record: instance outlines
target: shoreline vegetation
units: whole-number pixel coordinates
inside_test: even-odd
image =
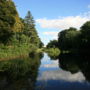
[[[19,46],[3,46],[3,48],[0,48],[0,60],[9,60],[14,59],[20,57],[28,56],[28,54],[30,51],[28,46],[23,45],[21,46],[17,47]]]
[[[31,45],[21,45],[17,46],[4,46],[1,48],[0,46],[0,61],[3,60],[8,60],[15,59],[20,57],[21,58],[28,56],[31,54],[33,54],[33,55],[38,53],[42,53],[43,51],[40,47],[40,49],[36,47],[34,47]]]
[[[90,21],[87,21],[87,22],[83,24],[80,28],[80,30],[75,29],[77,28],[71,27],[68,29],[62,30],[62,31],[58,33],[58,40],[52,40],[48,43],[46,47],[47,49],[54,48],[58,48],[61,52],[63,54],[69,53],[76,54],[87,55],[85,54],[89,55],[90,54],[89,50],[90,52]],[[52,52],[53,54],[53,51]]]
[[[47,56],[54,57],[52,58],[57,57],[60,55],[61,51],[60,52],[59,48],[46,48],[44,51],[49,55]]]

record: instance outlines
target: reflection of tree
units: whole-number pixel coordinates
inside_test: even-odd
[[[60,55],[59,59],[60,67],[65,70],[72,72],[70,73],[75,73],[79,71],[79,66],[78,68],[77,61],[78,61],[76,56],[74,57],[73,55],[63,54],[65,55]]]
[[[82,59],[81,64],[79,66],[81,70],[86,78],[87,81],[90,81],[90,56],[86,56],[88,55],[82,57]]]
[[[50,58],[50,60],[57,60],[58,58],[58,56],[51,56],[49,53],[48,55]]]
[[[34,59],[28,57],[26,58],[14,60],[5,61],[1,61],[0,64],[0,90],[23,90],[21,89],[29,90],[33,90],[34,88],[35,82],[37,77],[39,65],[40,65],[40,59],[42,58],[42,54],[37,54],[35,58],[32,58]]]
[[[64,55],[60,55],[59,58],[59,64],[60,68],[64,69],[65,70],[70,71],[72,73],[78,73],[76,72],[81,71],[84,75],[86,78],[86,80],[90,81],[90,59],[89,61],[90,57],[86,56],[82,56],[69,54],[62,54]]]

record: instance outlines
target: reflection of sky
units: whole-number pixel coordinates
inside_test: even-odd
[[[45,52],[44,57],[41,61],[41,65],[39,69],[41,71],[51,70],[55,70],[59,69],[58,66],[58,60],[53,61],[55,60],[50,60],[50,59],[46,53]]]
[[[42,59],[40,68],[39,69],[39,74],[37,79],[40,80],[60,80],[73,81],[81,81],[85,80],[85,78],[81,72],[79,72],[75,74],[71,74],[70,72],[66,71],[63,70],[59,68],[58,61],[58,60],[53,61],[55,60],[50,60],[50,58],[46,55],[48,54],[44,54],[44,58]]]
[[[83,72],[78,72],[74,74],[70,73],[69,71],[65,71],[60,68],[58,64],[58,60],[50,60],[50,58],[46,55],[48,54],[44,54],[44,58],[42,59],[40,68],[39,69],[39,74],[37,80],[36,87],[37,89],[35,90],[90,90],[90,84],[85,81],[85,78],[83,74],[81,73]]]
[[[55,71],[51,70],[53,71],[46,71],[42,72],[38,78],[38,80],[58,80],[71,81],[79,81],[80,82],[85,80],[85,78],[81,72],[75,73],[77,74],[72,74],[69,72],[68,72],[61,70],[53,70]]]

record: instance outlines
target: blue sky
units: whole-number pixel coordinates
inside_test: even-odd
[[[41,39],[44,43],[46,45],[49,41],[53,39],[57,39],[57,34],[62,30],[70,27],[73,26],[77,28],[78,28],[84,23],[89,20],[90,20],[90,0],[12,0],[14,1],[20,16],[20,17],[24,18],[28,10],[30,10],[33,16],[36,21],[36,28]]]

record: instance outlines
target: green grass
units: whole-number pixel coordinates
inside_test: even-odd
[[[38,48],[34,45],[29,44],[31,45],[28,44],[24,44],[22,45],[18,45],[8,46],[0,45],[0,60],[7,60],[14,59],[20,57],[28,56],[30,53],[32,55],[38,53],[42,53],[43,51],[43,50]]]
[[[13,59],[18,57],[22,57],[28,55],[28,53],[35,51],[34,52],[38,49],[36,48],[32,45],[22,44],[24,45],[20,45],[16,46],[18,45],[12,46],[0,46],[0,60]]]
[[[45,50],[48,54],[50,56],[58,56],[60,54],[60,50],[57,48],[49,48]]]

